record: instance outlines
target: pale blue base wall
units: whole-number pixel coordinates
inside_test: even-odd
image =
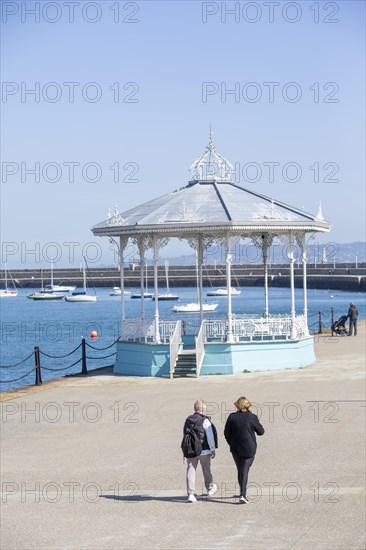
[[[114,373],[123,375],[144,376],[169,376],[170,366],[170,360],[169,345],[157,345],[127,342],[117,342],[117,352],[116,361],[114,365]]]
[[[301,368],[310,365],[316,361],[316,357],[314,352],[313,337],[310,337],[297,341],[252,342],[232,344],[220,343],[205,344],[205,355],[201,371],[201,375],[214,374],[228,374],[241,373],[245,369],[252,372],[266,370],[277,370],[289,368]]]
[[[205,355],[200,375],[219,374],[229,374],[240,373],[246,370],[250,371],[275,370],[290,368],[301,368],[316,362],[313,343],[313,337],[310,336],[298,341],[250,342],[230,344],[224,343],[209,343],[205,345]],[[158,345],[128,342],[117,342],[117,355],[113,373],[124,375],[139,376],[158,376],[169,377],[170,363],[169,345]]]

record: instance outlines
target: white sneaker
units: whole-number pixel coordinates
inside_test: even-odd
[[[248,504],[249,502],[249,500],[245,497],[241,495],[239,498],[239,503],[242,504]]]
[[[192,502],[197,502],[197,500],[194,494],[189,494],[188,497],[187,502],[194,503]]]
[[[217,492],[218,488],[217,484],[213,483],[211,489],[207,492],[207,496],[210,497],[211,497]]]

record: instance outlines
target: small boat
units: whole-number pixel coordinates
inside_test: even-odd
[[[86,262],[84,257],[83,274],[83,290],[75,291],[68,295],[63,296],[67,302],[97,302],[97,296],[94,288],[94,295],[87,294],[86,275]]]
[[[27,298],[35,300],[42,300],[46,301],[53,300],[61,300],[64,298],[64,294],[59,292],[55,292],[52,290],[53,284],[53,264],[51,261],[51,283],[44,288],[43,285],[43,270],[41,267],[41,291],[37,292],[27,295]]]
[[[220,289],[212,290],[211,290],[207,292],[207,296],[215,296],[219,297],[221,296],[223,297],[228,296],[228,289],[226,288],[218,288]],[[237,289],[232,287],[231,290],[231,295],[233,296],[242,294],[241,293],[241,291],[237,290]]]
[[[187,303],[189,304],[175,305],[172,309],[172,311],[178,313],[199,313],[200,311],[200,304],[198,303]],[[207,312],[214,311],[218,306],[218,304],[211,304],[205,303],[203,304],[202,305],[202,310],[203,312]]]
[[[109,295],[112,296],[121,296],[121,291],[120,287],[118,287],[114,286],[112,291],[111,291]],[[124,290],[124,296],[130,296],[132,292]]]
[[[147,264],[146,266],[146,287],[144,292],[143,293],[139,292],[131,293],[130,298],[133,299],[138,299],[145,298],[143,299],[150,298],[150,300],[153,296],[153,294],[149,292],[148,291],[148,285],[147,268]]]
[[[71,292],[75,290],[76,286],[65,286],[49,284],[48,286],[47,284],[44,290],[45,292],[60,293],[67,293]]]
[[[12,275],[10,275],[13,285],[14,288],[9,290],[7,282],[8,281],[7,274],[7,266],[5,263],[5,287],[4,289],[0,289],[0,296],[1,298],[6,297],[14,297],[18,295],[18,291],[16,290],[14,282],[11,276]]]
[[[167,288],[166,293],[158,294],[157,299],[160,301],[171,301],[178,300],[179,296],[170,292],[169,285],[168,273],[169,263],[167,259],[165,262],[166,288]],[[155,295],[153,295],[152,298],[153,302],[155,299]]]
[[[54,300],[61,300],[65,297],[64,296],[63,294],[55,294],[51,292],[45,292],[39,291],[41,292],[38,292],[27,295],[27,298],[35,300],[43,300],[47,301]]]
[[[167,293],[159,294],[157,298],[160,301],[171,301],[178,300],[179,298],[179,296],[175,294],[169,292],[165,292]],[[152,298],[153,302],[155,300],[155,296],[153,294]]]

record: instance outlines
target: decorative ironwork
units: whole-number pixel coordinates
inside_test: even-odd
[[[205,153],[193,162],[190,168],[191,175],[194,180],[203,181],[211,181],[230,182],[234,171],[233,165],[224,157],[218,153],[212,139],[212,132],[210,131],[209,143],[208,144]]]
[[[262,212],[256,213],[249,219],[254,220],[262,220],[283,221],[288,221],[291,219],[289,215],[284,212],[281,208],[277,206],[275,202],[272,198],[271,205],[267,208],[263,209]]]
[[[127,220],[124,219],[120,214],[116,205],[115,206],[113,210],[113,214],[112,214],[110,209],[109,208],[108,213],[107,226],[118,226],[127,225]]]
[[[166,212],[159,221],[159,223],[189,223],[200,222],[204,222],[207,220],[202,216],[198,215],[196,210],[192,209],[184,200],[178,211],[173,214]]]

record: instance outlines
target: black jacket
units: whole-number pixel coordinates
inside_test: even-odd
[[[215,448],[218,448],[218,439],[217,432],[216,428],[209,417],[199,413],[195,413],[189,416],[186,420],[183,429],[183,434],[185,434],[186,427],[187,428],[191,429],[194,425],[194,430],[198,435],[199,438],[202,445],[202,450],[208,450],[209,447],[205,430],[203,427],[204,420],[207,418],[211,423],[215,444]]]
[[[257,447],[256,439],[256,435],[263,435],[265,431],[257,416],[249,411],[245,412],[238,411],[230,414],[226,422],[224,432],[224,436],[230,447],[230,452],[242,457],[251,457],[255,455]]]

